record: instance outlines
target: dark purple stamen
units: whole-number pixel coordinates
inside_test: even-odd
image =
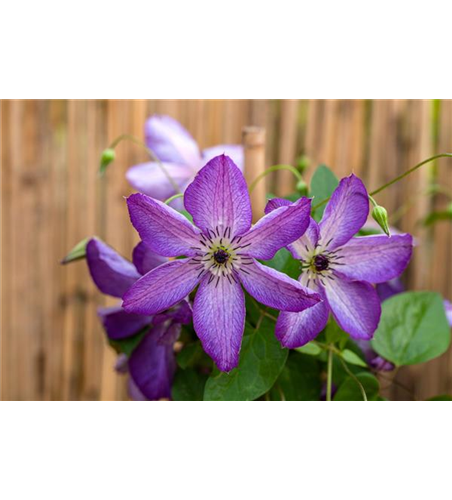
[[[214,260],[219,264],[223,264],[227,262],[229,258],[229,253],[221,249],[220,249],[216,251],[215,251],[213,255]]]
[[[316,255],[314,259],[314,266],[317,272],[320,272],[328,269],[329,265],[329,261],[328,258],[323,255]]]

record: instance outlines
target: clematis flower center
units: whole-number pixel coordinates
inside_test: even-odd
[[[321,272],[328,269],[329,267],[329,258],[324,255],[316,255],[313,260],[313,264],[317,272]]]
[[[217,250],[213,253],[213,257],[216,263],[218,264],[222,264],[226,263],[229,258],[229,253],[226,251],[220,248],[221,249]]]
[[[310,248],[306,247],[306,253],[305,258],[301,259],[302,274],[300,278],[302,278],[302,283],[309,287],[310,283],[317,285],[320,283],[325,285],[326,283],[325,279],[334,280],[335,276],[334,272],[337,266],[344,265],[340,262],[343,257],[340,254],[340,249],[335,249],[334,251],[330,251],[322,245],[319,245],[314,248]]]
[[[230,227],[223,228],[217,227],[216,228],[200,235],[199,246],[191,248],[196,249],[196,256],[192,258],[190,264],[198,266],[199,272],[198,278],[208,273],[211,275],[208,282],[209,284],[216,278],[215,286],[217,286],[220,280],[224,278],[231,282],[238,282],[237,277],[239,272],[249,273],[243,267],[252,264],[253,259],[246,254],[246,249],[250,244],[242,245],[241,243],[242,237],[232,236]]]

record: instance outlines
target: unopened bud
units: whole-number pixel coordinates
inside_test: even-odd
[[[101,158],[100,167],[99,169],[101,174],[103,174],[110,163],[115,160],[116,155],[114,150],[110,148],[108,148],[103,151]]]
[[[390,236],[390,233],[388,223],[388,217],[387,210],[383,207],[378,205],[373,208],[372,212],[372,216],[373,218],[378,224],[387,236]]]
[[[296,188],[297,192],[304,196],[306,196],[308,193],[308,187],[306,182],[302,179],[300,180],[299,180],[296,186]]]

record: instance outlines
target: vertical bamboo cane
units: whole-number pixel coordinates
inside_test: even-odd
[[[322,122],[323,102],[319,100],[308,100],[307,121],[305,139],[305,153],[309,159],[313,170],[320,160],[319,156],[320,148],[320,123]]]
[[[261,174],[265,169],[265,129],[260,127],[244,127],[242,138],[244,147],[245,167],[245,175],[248,185]],[[266,201],[265,196],[265,182],[263,181],[256,185],[251,195],[251,200],[253,212],[253,222],[257,220],[263,215]]]
[[[204,100],[189,100],[187,103],[187,111],[188,115],[187,120],[187,127],[201,148],[206,146],[204,139],[205,123],[204,117],[205,111],[206,106]]]

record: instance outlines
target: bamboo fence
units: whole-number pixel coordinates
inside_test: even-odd
[[[103,178],[97,175],[100,152],[120,134],[129,133],[142,138],[144,120],[153,113],[170,114],[188,128],[202,148],[218,144],[245,142],[248,169],[246,175],[250,182],[262,169],[278,163],[294,164],[302,155],[308,159],[307,181],[318,164],[325,163],[340,177],[353,172],[363,179],[370,191],[434,153],[452,151],[452,100],[407,99],[270,99],[28,100],[18,99],[1,101],[1,356],[2,499],[38,498],[54,499],[99,498],[110,500],[128,498],[134,474],[121,472],[131,454],[129,430],[133,411],[126,400],[126,380],[112,371],[116,356],[106,345],[96,314],[96,307],[113,303],[96,291],[83,261],[63,268],[58,262],[81,239],[96,233],[125,256],[129,256],[138,238],[129,221],[123,197],[133,192],[124,177],[127,168],[146,159],[146,155],[140,147],[123,141],[116,149],[117,157]],[[452,225],[444,220],[427,229],[418,223],[433,208],[444,208],[448,201],[442,194],[418,198],[396,225],[415,234],[420,242],[405,279],[410,288],[436,290],[452,301]],[[437,394],[452,394],[452,351],[420,367],[401,369],[400,379],[421,400]],[[421,170],[376,197],[392,214],[435,179],[452,190],[452,161],[443,159]],[[293,192],[294,180],[288,171],[280,171],[266,178],[266,187],[279,196]],[[263,209],[264,183],[255,190],[255,218]],[[404,389],[390,388],[387,395],[394,400],[410,399]],[[159,498],[166,498],[169,493],[161,490]]]

